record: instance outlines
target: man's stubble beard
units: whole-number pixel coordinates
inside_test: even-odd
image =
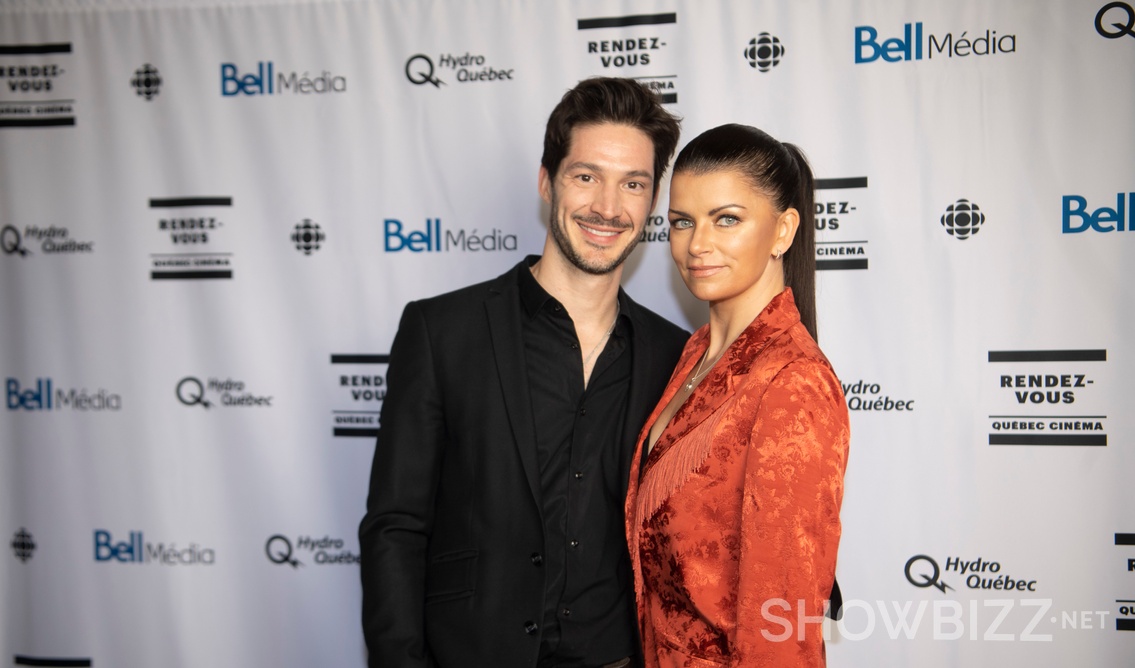
[[[577,220],[598,225],[605,224],[612,227],[620,227],[633,230],[633,224],[629,229],[618,220],[607,220],[597,216],[586,217],[582,216],[569,216],[567,220],[561,222],[557,217],[558,209],[558,196],[553,186],[551,194],[549,228],[556,246],[564,257],[575,267],[586,273],[594,275],[605,275],[610,273],[620,266],[629,256],[639,243],[639,236],[635,235],[620,255],[610,263],[598,266],[589,262],[571,245],[571,241],[564,226]]]

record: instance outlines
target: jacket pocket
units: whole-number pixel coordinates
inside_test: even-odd
[[[476,580],[476,568],[478,557],[478,549],[467,549],[437,555],[427,565],[425,602],[429,604],[469,597],[475,592]]]

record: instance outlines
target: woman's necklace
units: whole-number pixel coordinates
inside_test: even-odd
[[[726,349],[725,347],[703,371],[702,366],[708,354],[708,346],[707,349],[700,360],[694,375],[686,382],[685,387],[686,391],[692,391],[694,386],[704,373],[708,373],[713,367]]]

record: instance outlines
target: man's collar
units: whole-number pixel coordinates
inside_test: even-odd
[[[538,255],[528,255],[521,264],[518,274],[520,300],[526,313],[530,317],[534,317],[549,301],[559,304],[539,283],[531,272],[531,267],[542,258]]]
[[[529,255],[521,263],[518,273],[518,283],[520,300],[527,315],[533,317],[549,304],[560,305],[559,301],[545,290],[532,274],[531,269],[542,257],[538,255]],[[629,299],[620,285],[617,297],[619,305],[620,320],[629,319],[630,305]]]

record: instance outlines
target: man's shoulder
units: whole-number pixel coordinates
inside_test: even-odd
[[[446,313],[460,311],[478,305],[491,296],[498,295],[508,291],[511,287],[516,285],[516,266],[503,274],[494,278],[459,288],[433,296],[415,300],[410,304],[426,312],[433,313]]]
[[[631,307],[633,320],[636,326],[644,327],[644,334],[653,339],[664,342],[670,346],[681,348],[689,337],[690,333],[667,319],[635,301],[628,294],[626,298]]]

